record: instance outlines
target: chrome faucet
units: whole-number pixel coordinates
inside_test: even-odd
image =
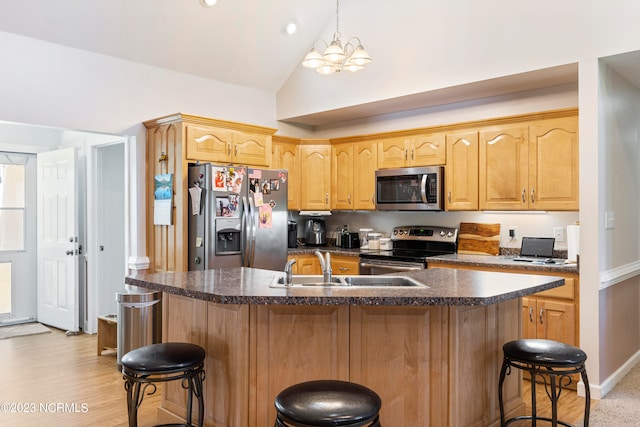
[[[323,283],[331,283],[332,277],[332,272],[330,260],[330,254],[328,251],[325,255],[326,259],[321,255],[323,254],[319,251],[315,251],[315,255],[319,258],[322,272],[323,274]]]
[[[286,275],[286,285],[288,286],[292,285],[293,281],[292,266],[296,263],[296,259],[291,259],[286,263],[284,271]]]

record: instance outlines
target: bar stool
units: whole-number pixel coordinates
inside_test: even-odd
[[[154,394],[156,390],[156,383],[177,380],[182,380],[182,387],[188,390],[186,426],[191,426],[192,412],[192,398],[194,394],[198,401],[198,426],[202,427],[204,416],[203,385],[205,375],[204,368],[205,350],[196,344],[171,342],[147,345],[130,351],[123,356],[121,360],[123,376],[127,393],[127,399],[129,427],[137,427],[137,412],[145,394]],[[152,387],[151,392],[145,393],[148,386]],[[175,426],[180,424],[168,424]]]
[[[275,399],[275,405],[277,412],[275,427],[381,427],[379,420],[379,413],[381,406],[381,399],[375,392],[368,388],[351,382],[335,380],[316,380],[293,385],[280,392]]]
[[[579,373],[585,386],[585,396],[584,427],[588,427],[590,407],[590,390],[585,365],[587,357],[586,353],[577,347],[551,340],[541,339],[521,339],[508,342],[503,346],[504,357],[499,379],[499,401],[501,421],[501,426],[506,426],[515,420],[532,420],[532,426],[535,426],[536,420],[551,422],[554,427],[558,425],[573,427],[569,423],[558,420],[557,407],[557,402],[561,395],[563,389],[573,383],[570,375]],[[511,374],[511,367],[529,372],[531,376],[531,383],[532,415],[515,417],[505,421],[502,389],[505,376]],[[552,418],[537,416],[536,405],[536,378],[543,380],[546,392],[552,402]]]

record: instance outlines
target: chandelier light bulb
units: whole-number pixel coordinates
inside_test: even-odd
[[[321,42],[327,47],[321,55],[315,48],[315,43],[311,50],[305,57],[302,62],[303,67],[314,68],[319,74],[326,75],[337,73],[344,69],[349,71],[354,72],[364,69],[365,65],[370,64],[372,60],[369,54],[362,45],[359,38],[355,37],[348,39],[347,43],[343,46],[339,29],[339,0],[336,0],[336,30],[330,44],[322,40],[316,42]]]

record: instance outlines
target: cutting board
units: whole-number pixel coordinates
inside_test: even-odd
[[[500,224],[466,223],[468,222],[460,223],[458,241],[458,253],[463,254],[486,255],[499,255],[500,245]]]

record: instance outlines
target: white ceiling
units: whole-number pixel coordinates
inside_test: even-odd
[[[128,60],[274,93],[279,89],[310,48],[329,21],[335,19],[335,0],[219,0],[215,7],[205,8],[196,0],[0,0],[0,30]],[[299,29],[295,35],[287,36],[281,31],[284,24],[293,18],[297,21]]]

